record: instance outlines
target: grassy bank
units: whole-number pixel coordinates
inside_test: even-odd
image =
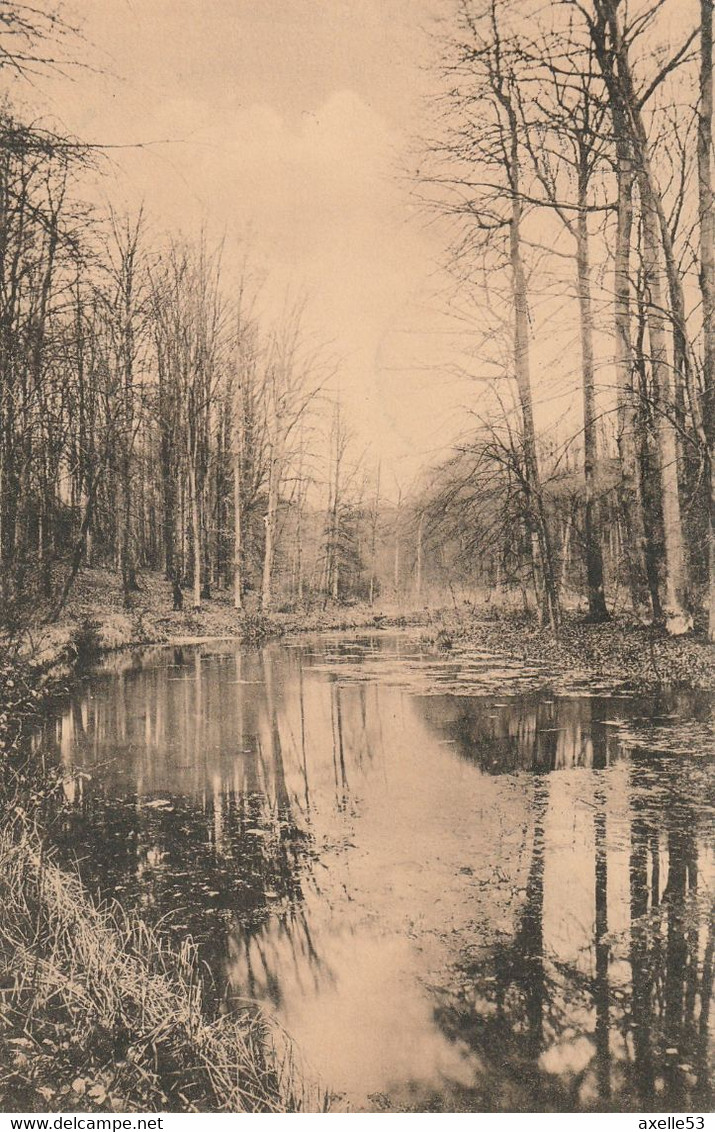
[[[168,949],[159,934],[117,908],[99,908],[88,899],[77,876],[60,869],[47,855],[38,833],[19,815],[0,833],[0,977],[2,988],[0,1003],[0,1102],[4,1110],[227,1111],[231,1112],[314,1111],[321,1103],[317,1091],[311,1092],[295,1066],[290,1042],[256,1010],[249,1007],[240,1015],[210,1018],[205,1007],[199,963],[190,942],[177,954]]]
[[[95,645],[102,651],[142,644],[184,643],[203,638],[231,637],[251,643],[286,633],[369,627],[383,627],[425,624],[430,619],[426,611],[408,613],[396,607],[376,610],[366,604],[350,606],[330,605],[324,609],[318,606],[296,610],[278,608],[267,616],[257,610],[257,598],[253,597],[245,611],[235,611],[229,592],[219,591],[204,601],[200,610],[191,609],[187,594],[182,611],[173,610],[171,588],[161,574],[143,573],[137,591],[125,602],[118,573],[104,569],[87,569],[78,578],[67,606],[57,624],[28,628],[22,639],[22,654],[40,665],[61,660],[81,641],[83,631],[91,630]]]
[[[28,635],[24,648],[41,664],[58,657],[71,658],[82,646],[83,632],[91,629],[92,643],[105,650],[146,643],[181,643],[208,637],[233,637],[250,643],[281,634],[359,628],[422,627],[427,644],[474,646],[517,659],[547,663],[558,674],[574,673],[600,682],[629,683],[638,688],[665,686],[712,688],[715,671],[715,651],[700,634],[668,639],[663,632],[620,613],[604,624],[589,624],[581,612],[567,611],[558,635],[542,627],[534,613],[525,614],[518,608],[497,608],[485,602],[472,604],[455,601],[442,610],[389,606],[374,609],[367,605],[314,607],[306,609],[277,609],[267,616],[255,611],[256,598],[247,612],[234,610],[230,594],[219,591],[203,602],[201,610],[173,611],[170,586],[160,574],[146,574],[126,607],[117,573],[99,569],[85,571],[80,577],[61,622]]]

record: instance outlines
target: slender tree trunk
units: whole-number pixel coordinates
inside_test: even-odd
[[[136,248],[137,228],[134,240],[130,239],[128,231],[126,246],[117,237],[117,250],[120,256],[119,299],[121,305],[120,346],[121,392],[121,432],[119,534],[119,555],[124,597],[125,603],[129,598],[129,594],[137,589],[135,557],[133,553],[132,537],[133,481],[133,460],[135,448],[134,360],[135,354],[135,328],[134,323],[135,281],[134,277]]]
[[[303,549],[303,510],[304,504],[302,482],[302,466],[299,473],[298,500],[296,522],[296,546],[295,569],[295,596],[298,604],[302,605],[304,594]]]
[[[700,279],[703,315],[703,418],[707,447],[707,461],[709,465],[708,534],[709,582],[708,604],[709,608],[708,638],[715,643],[715,214],[712,189],[713,49],[713,0],[701,0],[700,103],[698,121],[698,165],[700,240]]]
[[[579,210],[576,224],[578,289],[581,337],[584,427],[585,528],[587,590],[590,621],[601,622],[609,619],[605,600],[601,521],[601,510],[597,494],[596,476],[598,460],[593,338],[593,321],[587,217],[587,176],[579,170]]]
[[[189,457],[189,487],[193,548],[193,609],[201,609],[202,591],[202,532],[201,509],[195,465],[195,456],[192,452]]]
[[[371,608],[374,604],[375,595],[376,573],[377,529],[379,512],[380,494],[381,464],[379,462],[377,468],[375,497],[371,522],[370,570],[369,603]]]
[[[209,516],[211,512],[208,477],[207,476],[200,491],[200,501],[199,512],[201,521],[203,564],[201,590],[201,598],[207,600],[211,598],[211,582],[212,578],[211,561],[211,543],[209,525]]]
[[[637,471],[645,534],[644,565],[654,622],[659,624],[665,621],[661,603],[663,550],[663,532],[658,449],[646,354],[646,341],[648,333],[648,322],[645,275],[641,256],[637,280],[636,304],[637,308],[636,334],[633,344],[634,379],[637,379],[637,420],[634,438],[637,445]],[[642,239],[639,235],[639,247],[642,247]]]
[[[593,0],[598,19],[590,24],[594,44],[616,113],[619,127],[623,127],[631,143],[641,199],[648,202],[653,213],[654,237],[663,249],[674,346],[673,373],[673,409],[684,405],[683,381],[687,392],[691,415],[696,434],[703,440],[703,426],[700,403],[694,388],[692,366],[687,336],[684,290],[676,259],[671,228],[652,164],[648,136],[630,62],[628,41],[624,37],[618,18],[620,0]],[[610,49],[606,48],[605,27],[610,35]]]
[[[129,456],[124,454],[120,474],[119,540],[118,554],[120,566],[124,598],[125,602],[129,600],[129,594],[137,589],[136,578],[133,557],[131,551],[131,519],[132,501],[130,483],[131,474]]]
[[[242,470],[241,441],[239,436],[234,439],[233,480],[234,528],[233,563],[233,600],[234,608],[238,610],[243,609],[243,542],[242,533],[243,521],[242,492]]]
[[[665,567],[663,608],[668,634],[679,635],[692,629],[692,619],[686,608],[686,574],[678,481],[676,432],[671,418],[673,410],[672,382],[668,356],[662,286],[662,273],[659,258],[658,221],[653,202],[648,192],[647,181],[641,183],[641,200],[643,211],[643,255],[648,297],[647,313],[659,456],[659,467],[663,520]]]
[[[399,593],[400,583],[401,557],[400,520],[400,513],[398,507],[398,512],[395,531],[394,557],[393,564],[393,579],[395,595],[397,597]]]
[[[336,461],[334,491],[330,524],[330,590],[333,601],[337,602],[339,598],[340,570],[340,555],[339,538],[340,534],[339,511],[340,504],[339,495],[340,490],[339,477],[339,461],[336,454]]]
[[[522,417],[527,522],[538,549],[539,563],[543,577],[542,621],[553,629],[559,627],[560,611],[552,546],[540,480],[536,444],[530,370],[528,294],[522,253],[521,236],[522,202],[518,119],[514,106],[503,80],[499,78],[493,89],[506,115],[508,122],[508,132],[504,140],[507,151],[507,172],[511,201],[511,215],[509,225],[509,250],[514,308],[514,367]]]
[[[514,302],[514,356],[516,377],[522,413],[523,439],[527,494],[527,517],[538,552],[543,582],[542,607],[543,621],[553,629],[557,629],[560,619],[560,612],[554,572],[553,554],[541,489],[536,448],[530,373],[527,287],[521,252],[520,234],[521,202],[515,190],[512,202],[512,218],[510,226],[510,253]]]
[[[631,333],[630,274],[630,253],[633,225],[633,193],[634,175],[626,141],[620,138],[617,143],[618,148],[617,161],[618,201],[614,277],[615,358],[619,460],[620,472],[618,494],[625,535],[624,542],[632,607],[637,614],[649,604],[645,562],[646,556],[646,538],[636,440],[638,410],[633,381],[633,365]]]
[[[180,532],[179,547],[180,560],[178,572],[180,579],[185,579],[187,572],[187,526],[186,503],[186,486],[185,477],[181,469],[177,470],[178,483],[179,505],[179,528]]]
[[[233,572],[233,592],[234,608],[239,609],[244,608],[243,592],[244,588],[244,565],[245,551],[244,540],[245,506],[244,493],[246,474],[246,452],[249,409],[248,374],[244,372],[238,387],[234,405],[233,450],[233,495],[234,517]]]
[[[570,509],[565,524],[562,542],[561,565],[561,571],[559,587],[562,592],[566,589],[568,578],[568,570],[570,557],[571,539],[574,517],[574,505]]]
[[[170,440],[164,427],[162,426],[160,459],[162,482],[162,530],[163,552],[165,576],[169,580],[173,580],[175,571],[174,557],[176,494],[175,480],[172,467]]]
[[[273,451],[270,458],[268,502],[267,512],[264,520],[265,524],[265,541],[261,601],[261,607],[264,612],[271,608],[272,598],[273,566],[274,562],[279,486],[278,459]]]
[[[661,246],[665,260],[674,342],[674,364],[672,368],[676,380],[685,379],[696,434],[701,435],[700,407],[692,387],[692,375],[686,336],[683,289],[674,258],[671,235],[661,196],[651,164],[647,134],[628,56],[628,45],[622,33],[618,17],[619,0],[595,0],[596,19],[590,23],[592,39],[615,111],[614,122],[631,144],[642,209],[643,257],[648,295],[648,319],[658,442],[663,516],[665,561],[664,610],[667,631],[672,635],[682,634],[692,628],[692,619],[686,609],[687,578],[678,487],[678,439],[671,417],[676,411],[676,396],[667,355],[666,336],[667,325],[660,257]]]
[[[340,566],[338,542],[339,533],[338,526],[337,507],[334,511],[332,536],[333,540],[332,569],[331,595],[334,602],[338,602],[339,598],[340,576]]]
[[[224,537],[223,526],[224,504],[224,474],[227,445],[226,440],[226,417],[225,406],[219,404],[216,433],[217,449],[215,460],[214,489],[215,497],[213,501],[214,527],[213,550],[213,570],[212,575],[214,588],[220,589],[224,580],[224,562],[223,547]]]
[[[416,597],[418,601],[421,599],[422,591],[423,557],[423,542],[424,520],[424,513],[421,512],[418,525],[416,548],[416,580],[415,587]]]

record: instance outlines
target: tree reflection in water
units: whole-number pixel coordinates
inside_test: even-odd
[[[454,1037],[466,1038],[479,1055],[485,1082],[501,1084],[483,1097],[489,1108],[530,1107],[563,1110],[706,1110],[712,1100],[708,1080],[709,1009],[712,991],[713,925],[711,894],[698,892],[698,815],[687,769],[670,759],[654,759],[651,753],[635,749],[629,770],[630,880],[630,922],[627,929],[608,934],[609,856],[619,849],[608,838],[608,806],[602,776],[593,776],[594,879],[593,964],[586,972],[549,950],[544,938],[545,827],[550,779],[538,777],[534,785],[531,865],[518,929],[510,942],[460,969],[462,994],[446,998],[437,1010],[441,1025]],[[592,725],[594,770],[605,768],[605,744],[595,742],[599,705],[594,701]]]
[[[633,751],[631,774],[631,807],[630,896],[631,918],[630,959],[632,974],[631,1017],[633,1056],[629,1085],[644,1106],[659,1099],[665,1107],[682,1108],[707,1104],[708,1015],[712,988],[712,907],[708,893],[698,891],[698,817],[689,780],[682,767],[671,761],[654,759],[647,751]],[[666,865],[665,886],[661,889],[662,861]]]
[[[557,696],[546,693],[465,695],[463,678],[452,694],[427,695],[409,683],[417,664],[413,648],[389,639],[331,640],[304,649],[275,646],[244,652],[225,646],[151,651],[92,680],[39,739],[64,770],[66,803],[54,813],[55,838],[65,853],[78,856],[85,881],[105,897],[116,896],[178,937],[194,936],[223,996],[261,1000],[295,1028],[354,1104],[459,1109],[684,1109],[708,1104],[708,1015],[712,987],[713,931],[707,875],[708,790],[698,745],[710,722],[711,704],[675,693],[649,699]]]

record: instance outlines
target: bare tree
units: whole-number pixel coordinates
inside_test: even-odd
[[[117,553],[125,601],[137,587],[133,524],[133,490],[136,470],[134,456],[136,439],[141,425],[141,390],[137,388],[137,370],[144,361],[148,308],[147,276],[141,249],[143,215],[141,209],[136,218],[121,220],[111,212],[110,219],[113,239],[110,248],[110,285],[105,304],[107,327],[112,341],[117,387],[116,406],[119,421],[116,478],[119,502],[117,514]]]
[[[530,104],[518,90],[524,127],[524,136],[535,170],[545,192],[545,203],[557,216],[573,241],[580,328],[583,396],[584,518],[587,593],[590,619],[599,622],[608,618],[605,595],[600,508],[597,480],[599,462],[594,351],[594,325],[589,218],[592,213],[604,211],[591,202],[591,184],[603,156],[603,126],[607,111],[599,92],[594,89],[596,82],[591,52],[578,50],[578,44],[568,44],[568,52],[560,45],[558,58],[554,60],[548,39],[544,38],[537,44],[546,72],[541,85],[545,93],[536,101],[538,118],[534,121]],[[574,183],[570,199],[565,196]]]
[[[311,348],[304,326],[305,303],[299,302],[287,306],[271,336],[267,353],[265,378],[266,420],[267,502],[264,520],[265,532],[261,596],[261,608],[267,612],[272,607],[274,571],[281,494],[300,433],[299,428],[327,377],[319,350]]]
[[[709,553],[709,639],[715,642],[715,246],[715,212],[712,187],[713,101],[713,0],[701,0],[700,99],[698,121],[698,171],[700,238],[700,281],[702,297],[703,339],[703,417],[706,436],[710,486],[708,535]]]
[[[205,562],[206,534],[206,498],[210,452],[211,415],[226,362],[226,310],[220,287],[220,249],[211,253],[202,237],[195,247],[173,243],[165,254],[155,280],[156,299],[154,307],[165,381],[172,389],[164,395],[176,409],[182,422],[181,438],[190,518],[192,565],[192,599],[194,608],[200,608],[209,580]]]
[[[513,371],[518,396],[525,465],[524,490],[534,563],[541,577],[542,615],[545,623],[556,629],[561,618],[553,547],[542,489],[537,450],[530,359],[529,295],[522,228],[528,195],[525,191],[524,148],[517,63],[521,56],[519,45],[509,33],[503,34],[502,25],[508,26],[509,8],[502,0],[493,0],[479,8],[469,0],[460,0],[457,32],[449,36],[446,72],[451,85],[448,100],[449,115],[454,118],[447,141],[433,148],[438,170],[430,178],[438,193],[437,205],[460,217],[468,232],[458,250],[459,259],[495,255],[508,264],[512,333],[510,367]]]
[[[627,131],[625,142],[631,148],[642,213],[643,260],[648,298],[648,328],[658,437],[660,490],[662,504],[665,554],[663,607],[668,631],[674,635],[688,631],[692,626],[692,618],[687,608],[688,590],[678,478],[677,442],[673,415],[675,398],[672,373],[682,371],[686,377],[690,373],[682,285],[675,268],[671,235],[652,165],[651,154],[642,113],[645,95],[637,94],[626,40],[619,19],[619,0],[594,0],[594,15],[587,18],[594,49],[615,111],[614,126]],[[662,259],[665,265],[670,303],[670,323],[674,330],[674,360],[669,360],[667,345],[668,320]],[[696,398],[691,394],[691,408]]]

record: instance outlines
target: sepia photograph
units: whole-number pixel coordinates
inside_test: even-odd
[[[715,154],[713,150],[713,0],[0,0],[0,1116],[9,1128],[172,1129],[171,1114],[632,1114],[668,1115],[669,1128],[701,1129],[712,1110],[715,796]]]

